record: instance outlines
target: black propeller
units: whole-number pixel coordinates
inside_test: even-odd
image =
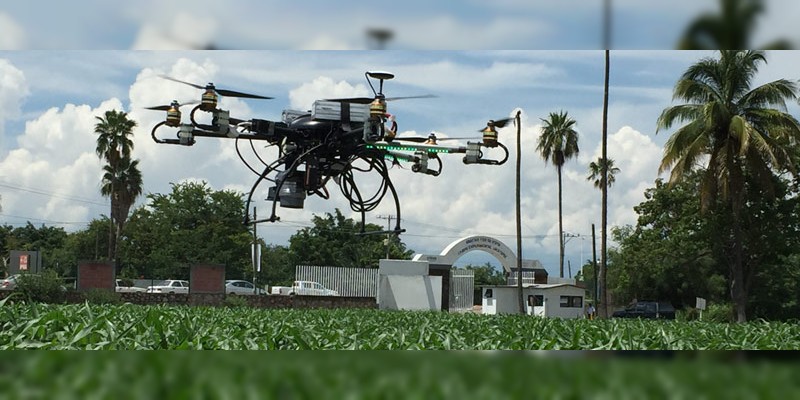
[[[167,111],[174,107],[182,107],[186,105],[190,105],[197,104],[200,102],[198,101],[193,101],[182,103],[178,103],[177,101],[173,101],[171,104],[167,105],[154,106],[150,107],[146,107],[144,108],[150,110],[163,111]]]
[[[431,144],[435,144],[439,141],[458,140],[481,139],[474,137],[454,137],[438,138],[433,132],[427,137],[394,137],[392,140],[406,141],[411,142]]]
[[[495,127],[497,128],[501,128],[505,127],[508,123],[509,122],[513,120],[515,118],[504,118],[506,119],[494,120],[489,120],[486,127],[482,129],[478,130],[478,132],[483,132],[488,129],[491,130]]]
[[[369,104],[377,99],[381,99],[385,101],[391,101],[408,99],[429,98],[435,98],[438,96],[428,94],[428,95],[411,96],[393,97],[381,98],[380,96],[376,97],[366,97],[348,98],[330,99],[326,99],[326,101],[331,101],[352,103],[357,104]]]
[[[231,97],[247,98],[256,99],[273,99],[273,97],[263,96],[245,93],[231,90],[223,89],[219,89],[215,87],[213,83],[209,83],[205,86],[195,84],[176,79],[165,75],[160,75],[160,77],[176,82],[184,84],[200,89],[209,90],[213,91],[222,96]]]

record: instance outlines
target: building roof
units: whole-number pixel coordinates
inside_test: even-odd
[[[541,289],[545,290],[560,287],[573,287],[581,289],[585,289],[586,288],[573,284],[566,283],[548,284],[527,284],[523,283],[523,288],[528,288]],[[506,288],[515,289],[519,286],[515,285],[482,285],[481,288]]]

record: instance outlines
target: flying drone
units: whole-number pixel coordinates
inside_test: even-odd
[[[397,224],[392,232],[398,234],[404,231],[400,226],[400,202],[395,188],[388,173],[387,160],[394,166],[410,162],[412,172],[438,176],[442,168],[441,155],[461,153],[465,164],[503,165],[508,159],[508,149],[498,141],[497,128],[503,128],[512,118],[492,120],[480,131],[483,136],[462,146],[445,146],[437,142],[447,140],[464,140],[473,138],[437,138],[435,132],[426,137],[403,137],[397,135],[397,123],[393,115],[388,113],[387,103],[394,100],[435,97],[430,95],[399,97],[386,97],[383,92],[384,81],[394,79],[394,74],[380,71],[368,71],[364,75],[375,96],[316,100],[309,111],[283,110],[281,122],[259,119],[244,120],[232,118],[229,111],[220,109],[218,103],[220,96],[260,99],[273,98],[218,88],[212,83],[203,86],[166,76],[161,77],[203,90],[200,101],[181,103],[174,101],[168,105],[147,107],[152,110],[166,111],[166,119],[155,126],[150,134],[156,143],[192,146],[198,137],[230,138],[236,140],[236,148],[240,158],[258,177],[250,190],[246,204],[247,210],[258,187],[265,181],[272,182],[266,199],[272,201],[271,217],[251,222],[249,215],[245,217],[245,224],[278,221],[276,206],[299,209],[304,207],[305,197],[315,195],[325,199],[331,198],[327,186],[332,180],[349,201],[352,210],[361,213],[363,231],[366,213],[375,209],[389,191],[396,205]],[[354,178],[354,172],[374,172],[382,178],[376,193],[367,196],[359,190]],[[245,160],[240,151],[239,140],[248,140],[263,167],[260,171]],[[267,163],[256,151],[253,141],[263,141],[278,148],[278,157]],[[157,131],[164,126],[177,129],[177,138],[158,138]],[[501,149],[504,155],[500,160],[484,158],[484,149]],[[197,123],[196,112],[211,113],[211,124]],[[190,123],[184,123],[181,108],[188,105],[196,105],[189,113]],[[373,80],[378,81],[378,90],[373,85]]]

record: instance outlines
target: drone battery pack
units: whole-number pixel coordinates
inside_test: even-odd
[[[342,121],[342,102],[318,100],[313,103],[312,110],[312,117],[317,120]],[[349,120],[353,122],[365,122],[369,117],[369,105],[367,104],[344,103],[347,108],[349,105]]]
[[[282,120],[285,124],[289,124],[296,119],[302,116],[310,114],[309,113],[309,111],[304,111],[288,109],[282,112]]]

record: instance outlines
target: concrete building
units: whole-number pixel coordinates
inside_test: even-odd
[[[527,315],[572,319],[584,317],[585,289],[576,285],[567,283],[553,283],[549,284],[523,284],[523,290]],[[519,314],[519,302],[517,286],[502,286],[483,286],[482,291],[482,314]]]

